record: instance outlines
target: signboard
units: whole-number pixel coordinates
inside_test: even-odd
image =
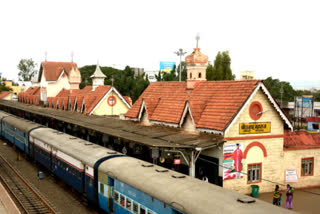
[[[286,169],[285,172],[285,181],[288,182],[298,182],[298,178],[296,169]]]
[[[159,157],[159,149],[157,148],[153,148],[152,151],[152,158],[155,159]]]
[[[243,144],[239,143],[241,144],[225,144],[223,148],[223,180],[233,179],[237,178],[241,178],[243,177],[242,170],[243,148]]]
[[[174,164],[177,165],[181,164],[181,159],[174,159]]]
[[[296,103],[295,104],[296,107],[301,108],[312,108],[314,100],[315,99],[311,96],[307,97],[309,96],[304,96],[306,97],[296,97],[295,100]]]
[[[271,131],[271,122],[263,122],[257,123],[253,122],[255,123],[240,123],[239,126],[239,133],[242,134],[255,134],[266,133],[270,133]]]
[[[173,62],[161,61],[160,64],[160,71],[163,72],[169,73],[174,67],[174,65],[177,63]]]

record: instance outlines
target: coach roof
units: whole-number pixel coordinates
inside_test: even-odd
[[[72,157],[83,162],[91,167],[93,167],[95,163],[99,160],[104,157],[111,156],[117,154],[121,154],[114,151],[98,145],[92,143],[65,133],[54,130],[50,128],[43,128],[41,129],[37,129],[31,132],[30,136],[52,146]]]

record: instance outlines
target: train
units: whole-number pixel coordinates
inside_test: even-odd
[[[289,211],[275,206],[263,201],[246,196],[177,172],[137,159],[70,135],[4,112],[0,111],[0,126],[1,136],[17,149],[24,153],[28,158],[40,164],[55,176],[62,180],[82,195],[101,212],[105,213],[126,214],[132,213],[137,214],[202,214],[225,213],[289,213]]]

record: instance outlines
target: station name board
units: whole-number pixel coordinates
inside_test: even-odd
[[[241,123],[239,129],[240,134],[253,134],[266,133],[270,133],[271,131],[271,122],[261,122],[259,123]]]

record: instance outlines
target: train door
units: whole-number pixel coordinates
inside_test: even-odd
[[[108,207],[110,211],[110,212],[114,212],[114,205],[113,201],[114,195],[114,179],[110,177],[108,177],[108,187],[109,185],[108,192]]]
[[[210,183],[216,184],[217,185],[222,186],[222,177],[219,176],[219,159],[214,157],[204,156],[206,155],[200,155],[196,163],[196,169],[197,177],[201,179],[205,176],[208,177]]]

